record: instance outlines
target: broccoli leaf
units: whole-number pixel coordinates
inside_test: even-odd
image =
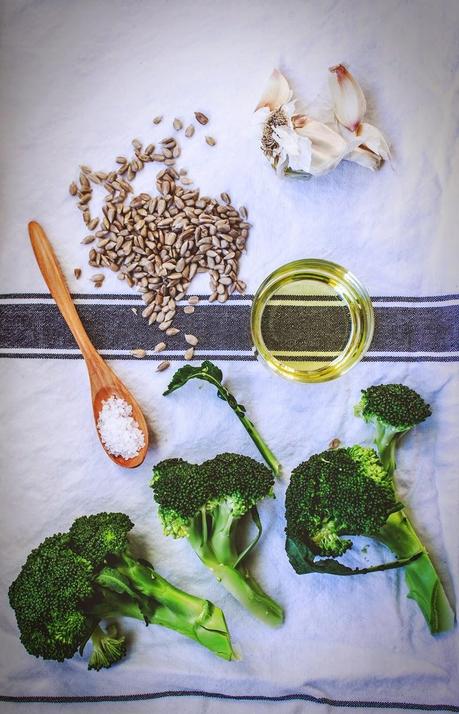
[[[193,378],[204,380],[212,384],[216,387],[218,397],[228,403],[242,423],[254,442],[262,456],[275,475],[279,475],[281,466],[279,462],[259,433],[254,425],[246,415],[246,408],[240,404],[227,388],[223,386],[222,382],[223,376],[222,371],[214,364],[211,361],[207,360],[202,363],[200,367],[194,367],[190,365],[185,365],[177,370],[163,395],[167,396],[181,387]]]
[[[137,601],[140,595],[135,591],[130,582],[129,579],[120,573],[117,568],[104,567],[97,576],[96,579],[99,585],[115,593],[127,595]]]
[[[262,526],[260,518],[257,507],[253,506],[250,512],[252,519],[257,529],[257,533],[255,537],[252,541],[247,547],[239,556],[237,560],[234,565],[235,568],[246,558],[258,542],[262,534]]]
[[[347,576],[387,570],[402,567],[415,560],[422,555],[422,552],[418,552],[409,557],[365,568],[351,568],[340,563],[336,560],[332,558],[328,558],[315,560],[315,556],[309,548],[301,541],[288,536],[286,540],[286,551],[290,562],[295,571],[299,574],[307,574],[315,572],[336,575]]]

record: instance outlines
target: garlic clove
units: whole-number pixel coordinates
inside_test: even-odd
[[[356,134],[359,139],[359,146],[366,148],[378,155],[385,160],[390,160],[390,149],[384,137],[379,129],[368,123],[362,123],[358,128]]]
[[[260,100],[255,110],[256,111],[263,107],[267,107],[270,111],[274,111],[284,104],[288,103],[292,96],[292,90],[291,90],[287,80],[279,70],[274,69],[270,77]]]
[[[360,86],[351,73],[341,64],[330,68],[331,75],[329,78],[330,88],[334,104],[334,110],[338,121],[351,131],[356,131],[363,119],[366,109],[366,101],[364,95]]]
[[[363,147],[356,148],[344,157],[345,160],[354,162],[364,167],[374,171],[380,168],[382,159],[381,156]]]
[[[299,122],[296,116],[296,133],[303,137],[308,139],[311,143],[311,159],[308,171],[313,175],[322,175],[335,168],[345,155],[348,150],[348,144],[337,132],[321,122],[303,116]]]

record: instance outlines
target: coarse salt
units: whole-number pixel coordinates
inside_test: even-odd
[[[137,455],[145,443],[144,435],[137,422],[132,415],[132,406],[123,399],[112,395],[108,400],[104,400],[97,421],[97,426],[100,436],[102,442],[109,453],[115,456],[120,456],[125,459],[130,459]]]

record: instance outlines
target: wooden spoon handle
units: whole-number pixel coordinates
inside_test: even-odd
[[[33,221],[28,224],[29,234],[32,246],[38,265],[51,294],[74,337],[85,359],[99,357],[82,324],[72,300],[61,269],[51,245],[41,225]]]

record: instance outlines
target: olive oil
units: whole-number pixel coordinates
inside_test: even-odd
[[[303,382],[321,382],[337,378],[346,372],[361,359],[370,346],[374,329],[374,314],[370,298],[366,290],[353,274],[335,263],[318,259],[305,259],[292,262],[277,269],[263,281],[254,298],[251,315],[251,331],[256,353],[276,372],[286,377]]]

